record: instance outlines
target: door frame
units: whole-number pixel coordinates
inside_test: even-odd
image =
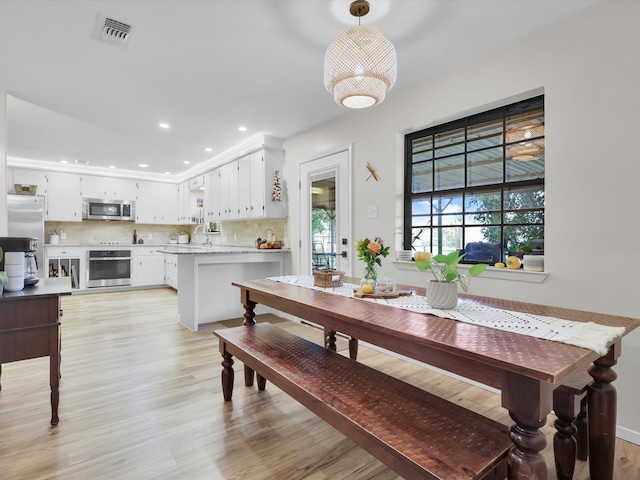
[[[352,250],[350,246],[352,242],[352,183],[353,145],[351,144],[346,147],[339,148],[299,164],[299,197],[300,201],[299,216],[300,234],[299,257],[300,275],[311,275],[311,177],[322,173],[335,172],[336,184],[336,235],[337,247],[340,252],[347,251],[347,258],[337,257],[337,264],[339,269],[349,276],[352,270]],[[340,244],[342,237],[347,239],[347,245]]]

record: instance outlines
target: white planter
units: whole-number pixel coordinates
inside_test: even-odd
[[[426,296],[429,306],[433,308],[446,310],[456,308],[458,297],[458,288],[457,283],[441,282],[433,280],[430,280],[427,285],[426,290]]]
[[[543,272],[544,270],[544,255],[523,255],[523,269],[528,271],[532,271]]]
[[[50,237],[50,244],[59,244],[59,235],[53,234],[51,234]]]

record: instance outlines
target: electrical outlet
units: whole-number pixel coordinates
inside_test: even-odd
[[[67,239],[67,235],[66,232],[62,231],[60,233],[60,239],[63,240]]]
[[[371,219],[375,219],[378,218],[378,209],[377,205],[369,205],[367,209],[367,218]]]
[[[147,235],[147,239],[150,240],[154,239],[153,238],[153,234],[152,233],[148,233]]]

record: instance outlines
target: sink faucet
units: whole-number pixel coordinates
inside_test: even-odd
[[[207,234],[206,225],[204,224],[198,224],[195,228],[193,234],[195,236],[197,235],[198,231],[198,230],[201,226],[206,237],[206,241],[204,243],[205,245],[210,246],[212,245],[209,239],[209,235]]]

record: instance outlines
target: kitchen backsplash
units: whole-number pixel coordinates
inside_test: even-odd
[[[45,222],[45,243],[50,244],[50,233],[54,230],[63,230],[67,238],[58,240],[60,244],[92,244],[109,243],[120,244],[133,243],[133,233],[135,228],[138,238],[143,240],[145,244],[168,244],[170,235],[185,232],[189,233],[191,243],[204,243],[205,237],[199,234],[194,237],[193,233],[196,225],[167,225],[137,224],[128,222],[89,220],[84,220],[80,222]],[[287,228],[287,218],[272,219],[226,222],[221,222],[221,233],[209,236],[211,242],[215,245],[230,245],[253,246],[257,238],[262,236],[267,229],[272,230],[284,244],[285,248],[289,246],[285,235]]]

